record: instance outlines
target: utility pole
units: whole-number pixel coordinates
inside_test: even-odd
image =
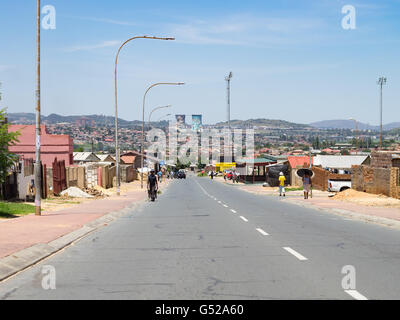
[[[231,71],[229,74],[225,79],[227,83],[227,118],[229,134],[231,135],[230,128],[231,130],[230,121],[230,82],[233,76],[233,74]],[[234,153],[233,148],[233,143],[232,141],[232,146],[228,146],[229,148],[232,147],[231,157],[231,161],[232,163],[234,159],[233,154]],[[225,144],[224,142],[224,146],[225,148]],[[226,162],[225,160],[224,158],[224,162]],[[233,140],[232,137],[231,139]]]
[[[41,214],[41,160],[40,156],[41,134],[40,124],[41,102],[40,75],[40,27],[41,7],[40,0],[37,0],[37,77],[36,100],[36,134],[35,153],[36,159],[34,169],[35,177],[34,175],[35,193],[35,215],[40,216]]]
[[[383,145],[383,128],[382,121],[383,115],[382,117],[383,111],[383,86],[386,85],[387,79],[386,77],[380,77],[377,82],[380,87],[380,149],[382,149]]]

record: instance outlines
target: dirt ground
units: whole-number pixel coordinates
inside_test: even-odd
[[[96,186],[95,190],[103,194],[102,196],[96,196],[93,198],[75,198],[63,196],[59,197],[50,197],[47,199],[42,200],[42,210],[45,212],[49,212],[61,210],[67,208],[83,203],[88,202],[107,197],[116,196],[116,187],[108,189],[106,189]],[[121,183],[120,190],[121,194],[137,191],[141,191],[141,185],[140,180],[136,180],[130,183]],[[164,186],[168,184],[168,180],[164,180],[161,186]],[[144,191],[146,188],[146,179],[144,182]]]
[[[389,207],[393,207],[400,208],[400,200],[388,197],[384,195],[368,194],[370,193],[361,192],[351,189],[349,189],[339,193],[330,198],[333,200],[345,201],[362,205],[369,206]]]

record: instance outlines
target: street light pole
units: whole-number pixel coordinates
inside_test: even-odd
[[[228,76],[224,79],[227,81],[227,116],[228,126],[230,129],[230,82],[233,76],[232,72],[230,72]]]
[[[163,118],[171,116],[173,114],[168,114],[164,115],[157,120],[157,121],[161,121],[162,118],[163,120]]]
[[[382,149],[383,143],[383,127],[382,123],[383,113],[383,85],[385,85],[387,81],[387,78],[385,77],[380,77],[378,80],[378,84],[380,87],[380,149]]]
[[[143,176],[144,158],[144,122],[145,106],[145,102],[147,94],[153,87],[161,85],[182,85],[186,84],[182,82],[177,83],[159,82],[161,83],[156,83],[149,86],[145,92],[143,99],[142,121],[142,130],[141,149],[141,189],[143,189]]]
[[[35,137],[36,135],[35,144],[35,162],[34,169],[35,177],[34,175],[35,193],[35,215],[40,217],[41,213],[41,166],[40,159],[41,161],[40,152],[41,133],[40,124],[41,103],[40,70],[40,30],[41,4],[40,0],[37,0],[37,73],[37,77],[36,86],[37,84],[36,93],[36,124]]]
[[[120,194],[119,163],[119,156],[118,135],[118,113],[117,90],[117,69],[118,59],[121,49],[129,42],[135,39],[143,39],[166,40],[175,40],[175,38],[170,38],[172,37],[167,38],[143,36],[137,36],[129,39],[124,42],[119,48],[115,58],[115,77],[114,81],[115,87],[115,141],[116,163],[116,185],[117,193],[118,197]]]
[[[148,123],[150,128],[150,123],[151,117],[154,111],[165,108],[173,107],[171,105],[167,105],[165,106],[161,106],[154,108],[151,112],[149,116]]]

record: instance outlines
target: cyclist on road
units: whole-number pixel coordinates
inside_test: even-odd
[[[158,180],[154,170],[151,170],[150,175],[148,176],[147,187],[149,200],[150,199],[153,192],[155,193],[155,197],[156,197],[158,188]]]

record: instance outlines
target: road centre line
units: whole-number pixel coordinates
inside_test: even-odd
[[[367,298],[361,294],[356,290],[343,290],[352,297],[357,300],[368,300],[368,298]]]
[[[265,236],[266,236],[270,235],[262,229],[260,228],[256,228],[256,230],[260,233]]]
[[[293,255],[297,258],[302,261],[308,260],[307,258],[302,255],[291,248],[289,247],[283,247],[283,249],[287,251]]]

